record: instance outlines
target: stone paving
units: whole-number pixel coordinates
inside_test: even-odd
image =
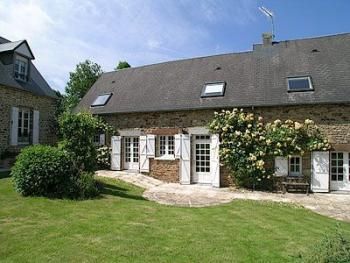
[[[154,201],[162,204],[169,205],[193,207],[202,207],[228,203],[236,199],[264,201],[269,201],[298,204],[317,213],[330,217],[350,222],[350,193],[346,194],[311,194],[308,196],[304,194],[298,194],[288,193],[284,194],[254,191],[255,192],[226,188],[214,188],[210,186],[194,185],[182,185],[174,183],[165,183],[159,180],[138,173],[109,171],[98,171],[96,176],[100,176],[119,179],[146,189],[143,195],[146,199]]]

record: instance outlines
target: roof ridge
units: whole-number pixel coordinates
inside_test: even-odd
[[[103,73],[103,75],[106,74],[112,74],[117,73],[121,71],[126,71],[138,69],[160,65],[170,64],[178,62],[182,62],[186,61],[202,59],[231,55],[243,55],[249,53],[253,53],[254,51],[253,49],[247,51],[233,52],[218,54],[202,56],[187,58],[178,59],[167,61],[159,62],[133,67],[116,70],[108,71]],[[350,36],[349,32],[345,33],[340,33],[327,35],[323,35],[314,37],[298,38],[300,39],[282,40],[276,42],[279,44],[285,42],[295,42],[304,41],[323,38],[327,38],[338,37],[342,35],[348,35]],[[262,45],[261,43],[259,44],[253,44],[256,45]]]
[[[338,37],[342,35],[349,35],[350,37],[350,32],[346,32],[342,33],[330,34],[323,35],[312,37],[299,38],[288,40],[288,39],[286,40],[276,41],[279,42],[279,43],[289,41],[287,42],[298,41],[304,41],[316,39],[325,38],[329,38]]]
[[[179,62],[194,60],[203,59],[209,58],[216,57],[231,55],[239,55],[253,52],[253,50],[248,50],[250,51],[235,52],[218,54],[203,56],[194,57],[190,58],[185,58],[172,60],[168,61],[158,62],[150,64],[133,67],[116,70],[105,72],[102,74],[109,74],[116,73],[120,71],[132,70],[137,69],[154,66],[158,65],[169,64]]]

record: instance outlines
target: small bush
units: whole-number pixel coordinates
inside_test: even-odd
[[[91,172],[82,172],[79,176],[76,182],[76,191],[73,192],[76,196],[76,198],[82,199],[86,199],[95,197],[99,195],[99,186],[97,182],[94,178],[94,174]]]
[[[11,174],[13,177],[16,191],[25,196],[39,196],[56,197],[60,198],[69,195],[70,186],[74,185],[74,181],[77,177],[77,173],[67,153],[54,147],[39,145],[27,147],[18,155],[15,165],[12,170]]]
[[[111,148],[106,146],[104,146],[97,149],[97,164],[99,169],[108,169],[110,166],[110,158]]]
[[[338,227],[333,235],[327,235],[322,239],[320,243],[316,244],[314,248],[309,251],[305,254],[300,256],[301,258],[301,262],[312,263],[346,263],[350,262],[350,239],[344,236],[344,234],[339,231],[339,227]]]

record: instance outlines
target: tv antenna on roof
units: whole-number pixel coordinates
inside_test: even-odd
[[[274,32],[275,34],[274,21],[274,16],[273,12],[262,6],[258,8],[260,9],[259,10],[265,15],[269,18],[271,19],[272,33],[272,38],[273,40],[275,36]]]

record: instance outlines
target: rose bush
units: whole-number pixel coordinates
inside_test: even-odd
[[[291,120],[287,120],[284,122],[277,120],[272,123],[265,124],[262,117],[252,113],[244,112],[244,110],[233,109],[232,111],[223,111],[214,113],[214,117],[209,126],[211,133],[219,134],[220,138],[220,156],[221,160],[232,172],[236,181],[240,185],[257,187],[261,188],[270,185],[273,170],[268,168],[266,164],[277,156],[286,156],[296,154],[303,154],[308,151],[321,150],[325,150],[329,149],[329,144],[312,120],[307,120],[303,123],[295,122]]]

